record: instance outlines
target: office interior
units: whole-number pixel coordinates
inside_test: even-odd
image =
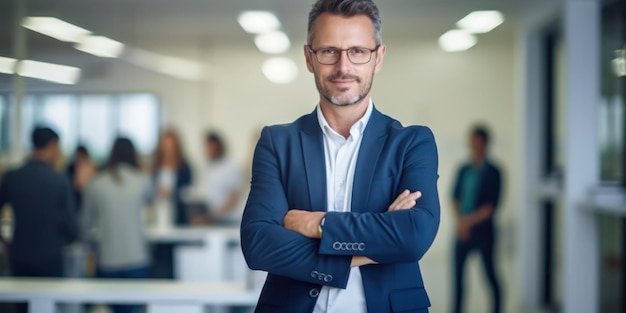
[[[383,23],[383,42],[388,46],[383,68],[375,77],[371,96],[378,109],[407,125],[428,125],[433,131],[438,146],[441,223],[435,243],[420,262],[431,305],[430,312],[450,312],[452,300],[452,247],[456,235],[450,196],[456,168],[467,159],[467,134],[473,124],[487,124],[493,136],[490,155],[504,172],[503,198],[497,213],[497,260],[504,290],[505,312],[623,312],[626,308],[626,174],[624,105],[626,98],[626,2],[617,0],[421,1],[378,1]],[[105,161],[115,134],[126,134],[134,140],[143,162],[150,163],[160,132],[171,127],[178,131],[195,177],[202,177],[205,161],[203,139],[207,129],[219,130],[228,145],[228,155],[241,166],[247,184],[254,146],[263,125],[286,123],[314,110],[318,97],[312,76],[304,63],[307,14],[313,1],[264,0],[260,1],[166,0],[146,1],[11,0],[0,2],[0,64],[13,64],[0,70],[0,173],[20,165],[32,150],[28,140],[32,126],[43,122],[59,131],[65,161],[70,160],[77,144],[87,142],[95,160]],[[192,226],[176,235],[196,242],[181,246],[176,281],[184,284],[171,287],[172,293],[202,282],[230,284],[218,291],[241,285],[246,304],[234,305],[217,301],[202,306],[205,312],[227,312],[233,306],[252,307],[263,274],[248,271],[237,244],[238,228],[210,225]],[[28,17],[55,17],[88,30],[94,36],[104,36],[122,44],[101,56],[79,49],[80,43],[55,39],[23,26]],[[472,35],[473,45],[462,51],[443,51],[440,36],[458,28],[457,21],[475,10],[499,10],[505,21],[490,32]],[[260,52],[257,35],[246,32],[236,19],[245,11],[272,11],[281,24],[274,28],[286,36],[288,47],[279,51]],[[486,312],[490,306],[489,291],[477,256],[470,257],[467,274],[467,312]],[[26,64],[25,59],[77,68],[61,78],[42,77],[17,70]],[[238,206],[242,209],[248,191],[243,188]],[[10,301],[7,290],[0,292],[0,301]],[[64,310],[87,310],[84,306],[68,306]],[[189,296],[176,312],[184,312],[186,301],[194,302]],[[198,245],[205,244],[219,249],[202,250]],[[108,310],[103,304],[89,310]],[[125,289],[130,298],[137,291]]]

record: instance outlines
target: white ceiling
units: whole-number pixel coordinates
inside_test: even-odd
[[[12,56],[12,32],[14,5],[17,1],[26,1],[26,16],[54,16],[135,47],[150,49],[187,45],[206,48],[217,45],[236,45],[247,44],[252,47],[252,38],[241,29],[235,19],[244,10],[267,10],[275,12],[283,24],[283,29],[294,42],[303,42],[305,35],[308,12],[314,0],[108,0],[104,1],[86,0],[17,0],[13,1],[0,1],[0,56]],[[383,21],[383,38],[399,38],[409,40],[436,40],[439,35],[454,27],[455,22],[471,11],[481,9],[495,9],[503,11],[508,20],[488,36],[511,40],[519,16],[536,3],[556,0],[382,0],[378,3]],[[64,54],[81,59],[89,57],[75,50],[69,45],[27,30],[28,55],[42,59],[50,55]]]
[[[236,22],[237,15],[244,10],[254,9],[269,10],[277,13],[287,33],[292,37],[304,37],[307,15],[313,0],[113,0],[101,1],[79,0],[28,0],[27,5],[27,15],[55,16],[104,35],[126,43],[153,41],[178,43],[188,41],[229,42],[249,39]],[[501,27],[506,30],[511,28],[520,12],[533,3],[547,0],[385,0],[377,2],[381,11],[385,36],[414,37],[431,37],[436,39],[439,34],[454,26],[454,22],[473,10],[480,9],[498,9],[503,11],[508,18],[508,23]],[[2,1],[4,7],[0,7],[2,21],[7,25],[11,4],[17,1]],[[5,40],[8,33],[4,31]],[[7,30],[11,27],[0,27]]]

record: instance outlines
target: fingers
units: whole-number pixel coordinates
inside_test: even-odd
[[[408,190],[404,190],[394,201],[389,207],[387,211],[393,211],[411,209],[416,205],[416,201],[421,197],[421,192],[417,191],[412,193]]]
[[[397,208],[399,203],[410,193],[408,189],[405,189],[392,203],[389,207],[388,210],[395,210],[395,208]]]

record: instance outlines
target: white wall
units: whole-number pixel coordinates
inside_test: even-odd
[[[378,109],[406,124],[425,124],[433,129],[438,145],[440,161],[440,178],[439,185],[442,203],[442,220],[441,229],[432,251],[427,257],[437,258],[447,256],[452,242],[452,228],[449,201],[449,196],[455,169],[466,156],[466,140],[468,130],[473,123],[480,121],[490,126],[494,139],[492,150],[493,159],[502,165],[506,179],[503,200],[499,214],[504,242],[501,246],[510,246],[519,194],[518,180],[513,179],[521,170],[519,157],[515,152],[514,140],[517,136],[518,124],[515,94],[515,50],[513,38],[492,40],[486,34],[474,48],[462,53],[443,53],[437,46],[436,41],[413,41],[390,39],[382,71],[376,76],[372,95]],[[202,162],[201,136],[208,127],[219,129],[227,139],[232,155],[247,168],[258,133],[263,125],[289,122],[313,110],[318,100],[312,75],[306,70],[301,44],[294,44],[289,55],[298,63],[300,74],[295,82],[284,85],[273,84],[266,80],[261,71],[261,64],[268,56],[260,54],[251,43],[247,45],[203,50],[192,48],[181,53],[206,62],[210,70],[209,78],[202,82],[181,81],[118,61],[97,76],[87,75],[78,85],[71,87],[48,86],[42,89],[54,91],[93,92],[141,91],[156,92],[162,101],[164,113],[164,125],[173,125],[180,131],[190,158],[198,170]],[[168,54],[177,55],[177,49],[168,46]]]
[[[444,53],[437,46],[435,41],[413,41],[390,39],[383,69],[375,78],[372,95],[378,109],[406,124],[423,124],[432,128],[438,144],[440,161],[440,178],[439,185],[442,202],[442,226],[434,250],[447,251],[452,240],[448,200],[455,168],[466,156],[466,139],[468,130],[477,120],[490,126],[494,139],[492,150],[493,159],[502,165],[506,179],[505,192],[499,217],[504,227],[502,233],[506,237],[512,232],[514,211],[518,196],[514,191],[519,189],[513,177],[519,172],[519,158],[514,152],[517,127],[515,89],[515,50],[513,38],[493,40],[486,35],[474,48],[462,53]],[[210,71],[206,81],[198,82],[184,81],[142,69],[122,61],[115,61],[96,75],[87,68],[86,75],[78,85],[69,87],[47,84],[35,88],[39,91],[68,92],[103,92],[146,91],[156,93],[163,103],[163,125],[173,126],[180,131],[188,154],[197,169],[202,163],[202,136],[207,128],[217,128],[226,138],[232,155],[247,168],[258,133],[263,125],[289,122],[313,110],[318,100],[313,78],[305,66],[301,43],[296,43],[288,54],[299,65],[300,75],[293,83],[282,85],[271,84],[262,74],[260,64],[270,56],[259,53],[250,42],[250,45],[200,48],[190,45],[183,49],[165,47],[167,54],[188,56],[206,63]]]
[[[515,258],[515,215],[525,207],[521,194],[522,155],[516,142],[524,128],[519,124],[524,120],[515,115],[520,111],[516,89],[520,76],[513,36],[498,36],[497,40],[484,34],[476,47],[461,53],[444,53],[438,47],[435,40],[413,40],[387,39],[388,49],[383,69],[375,78],[372,95],[378,109],[406,124],[421,124],[429,126],[434,132],[439,149],[440,173],[439,188],[442,207],[441,229],[431,250],[426,256],[424,262],[442,265],[445,269],[423,268],[430,295],[441,298],[431,300],[442,305],[449,304],[451,259],[454,227],[449,198],[456,168],[466,157],[466,139],[469,128],[476,122],[483,122],[490,127],[493,136],[492,157],[503,168],[505,180],[503,200],[498,214],[500,234],[500,257]],[[301,43],[296,43],[289,54],[299,66],[300,74],[295,82],[284,85],[271,84],[261,73],[261,64],[269,56],[259,53],[251,43],[247,45],[215,45],[223,48],[200,47],[191,43],[182,50],[172,46],[146,48],[171,55],[184,56],[206,63],[209,69],[209,77],[203,82],[182,81],[136,67],[122,61],[114,61],[102,71],[86,71],[86,75],[78,85],[67,87],[48,84],[35,88],[40,91],[65,92],[103,92],[144,91],[157,93],[163,104],[163,124],[174,126],[180,131],[188,154],[197,173],[202,168],[202,134],[209,128],[216,128],[226,136],[232,156],[248,170],[253,148],[260,130],[263,125],[289,122],[313,110],[318,100],[313,78],[305,66]],[[504,281],[505,289],[513,293],[512,281]]]

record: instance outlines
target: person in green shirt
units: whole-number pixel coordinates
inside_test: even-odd
[[[494,223],[494,216],[501,196],[501,174],[499,168],[488,159],[487,154],[489,139],[489,134],[486,127],[478,125],[474,127],[470,133],[469,139],[470,161],[461,165],[457,173],[453,191],[454,216],[457,224],[454,251],[454,294],[453,313],[462,313],[464,288],[464,269],[467,257],[472,251],[478,251],[481,256],[487,278],[492,291],[492,312],[497,313],[501,312],[501,306],[502,290],[496,273],[495,256],[496,231]]]

